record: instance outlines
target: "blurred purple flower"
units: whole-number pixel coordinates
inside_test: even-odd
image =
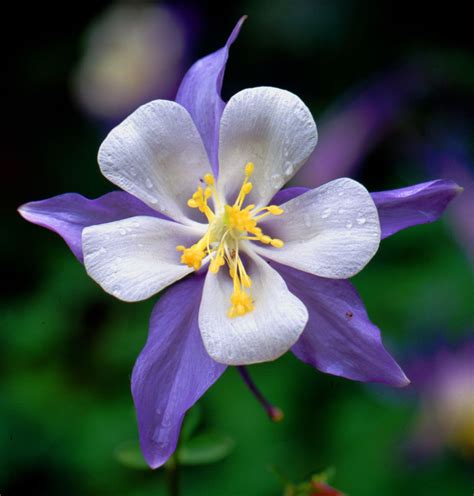
[[[304,168],[294,177],[293,184],[312,188],[340,177],[351,177],[357,172],[357,168],[370,151],[380,142],[394,124],[412,104],[424,94],[426,86],[425,77],[422,70],[412,65],[407,64],[370,82],[361,89],[353,90],[332,110],[322,118],[319,128],[319,142]]]
[[[414,360],[407,366],[412,380],[412,386],[419,398],[420,405],[410,447],[412,452],[416,455],[425,458],[440,453],[443,448],[450,447],[469,457],[474,460],[474,341],[463,342],[454,349],[445,345],[438,347],[436,351],[427,356],[421,356]]]
[[[113,3],[92,25],[88,31],[83,56],[74,74],[73,81],[73,89],[78,102],[85,111],[95,117],[108,122],[118,122],[140,105],[154,98],[168,98],[173,96],[177,88],[181,72],[186,40],[185,26],[182,18],[173,10],[168,7],[143,3],[121,3]]]
[[[225,365],[212,360],[203,344],[200,331],[199,309],[205,278],[202,273],[194,273],[174,285],[156,304],[151,317],[149,338],[135,365],[132,377],[132,390],[138,417],[141,446],[148,463],[154,468],[161,466],[175,450],[181,424],[185,413],[223,373]],[[379,329],[371,323],[363,304],[349,280],[325,278],[287,266],[297,262],[299,257],[294,257],[293,261],[279,258],[276,251],[262,253],[266,257],[277,261],[271,262],[272,273],[283,276],[289,290],[307,309],[310,319],[292,350],[297,357],[324,372],[360,381],[380,382],[394,386],[405,386],[409,381],[382,344]],[[92,232],[102,225],[106,231],[111,222],[139,215],[148,222],[163,223],[163,216],[126,192],[113,192],[95,200],[90,200],[73,193],[21,206],[20,213],[25,219],[55,231],[63,237],[79,260],[83,261],[83,249],[88,248],[81,241],[82,231]],[[177,95],[177,102],[188,110],[201,137],[214,171],[218,172],[217,152],[219,127],[225,106],[220,94],[229,48],[239,33],[243,19],[238,23],[224,47],[193,64],[184,78]],[[371,196],[378,210],[382,238],[408,227],[436,220],[460,190],[453,181],[440,180],[391,191],[375,193]],[[308,190],[302,188],[289,188],[276,194],[271,202],[278,205],[300,196]],[[345,226],[351,232],[359,231],[369,220],[355,209],[353,222]],[[131,159],[128,170],[133,178],[144,173],[135,169]],[[300,220],[310,229],[312,220],[302,216]],[[102,159],[109,160],[107,147],[102,146]],[[142,112],[149,117],[152,107],[144,106]],[[270,229],[279,229],[270,221],[265,221]],[[346,242],[347,253],[351,252],[353,243]],[[128,125],[134,130],[129,119],[117,129]],[[129,134],[131,140],[127,151],[137,138]],[[309,195],[305,195],[293,203],[301,203]],[[302,109],[298,116],[300,120],[307,114]],[[320,215],[323,220],[329,216],[323,210]],[[307,121],[306,130],[313,127]],[[169,107],[178,108],[167,101]]]
[[[437,133],[431,140],[433,144],[421,146],[422,152],[422,157],[430,174],[435,174],[440,177],[449,177],[463,186],[464,194],[454,203],[449,215],[450,224],[459,243],[463,247],[471,261],[474,262],[474,176],[470,156],[465,143],[464,133],[461,129],[457,137],[450,140],[446,133]]]

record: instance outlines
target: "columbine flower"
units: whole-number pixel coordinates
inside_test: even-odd
[[[161,466],[175,449],[184,414],[220,376],[228,364],[246,364],[275,359],[290,348],[297,357],[325,372],[357,380],[404,386],[409,381],[382,345],[378,328],[370,322],[360,298],[347,279],[361,270],[377,250],[380,239],[409,226],[435,220],[459,190],[451,181],[441,181],[370,195],[363,186],[350,179],[339,179],[308,192],[299,187],[276,192],[293,176],[316,146],[317,129],[308,108],[293,93],[273,88],[258,88],[241,91],[225,105],[219,95],[229,48],[241,28],[241,19],[223,48],[195,63],[183,79],[175,101],[154,101],[140,108],[110,133],[100,148],[99,161],[103,174],[126,192],[114,192],[92,201],[73,193],[24,205],[19,211],[26,219],[55,231],[63,237],[90,274],[105,290],[126,301],[142,300],[175,283],[157,302],[151,317],[149,338],[132,372],[132,391],[137,411],[142,450],[151,467]]]

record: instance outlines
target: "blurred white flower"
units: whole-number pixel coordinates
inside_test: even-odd
[[[182,21],[169,9],[158,5],[117,3],[103,13],[91,26],[86,36],[85,52],[75,72],[73,80],[73,89],[80,106],[95,117],[106,120],[120,120],[138,106],[153,98],[173,98],[179,81],[185,45],[185,31]]]

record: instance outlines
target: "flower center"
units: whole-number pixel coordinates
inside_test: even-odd
[[[206,174],[204,179],[205,187],[199,186],[187,204],[191,208],[196,208],[206,216],[209,224],[206,234],[195,244],[188,248],[182,245],[176,247],[177,251],[182,252],[180,262],[199,271],[205,257],[210,257],[210,265],[209,270],[216,275],[222,266],[227,264],[230,276],[233,282],[233,290],[230,300],[231,305],[228,312],[228,317],[232,318],[244,315],[255,309],[251,290],[252,282],[239,255],[239,244],[241,240],[247,240],[258,241],[264,244],[270,244],[276,248],[281,248],[284,244],[282,240],[273,238],[263,233],[262,229],[258,227],[258,221],[269,215],[280,215],[284,212],[279,206],[273,205],[256,209],[252,203],[243,208],[245,199],[252,189],[252,184],[249,179],[254,169],[254,164],[250,162],[245,165],[244,179],[239,193],[233,205],[222,205],[218,197],[215,185],[215,180],[212,174]],[[212,197],[215,211],[210,208],[207,201]]]

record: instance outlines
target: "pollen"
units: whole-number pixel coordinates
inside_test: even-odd
[[[247,293],[243,291],[239,290],[233,292],[230,299],[231,303],[231,306],[227,314],[229,318],[233,318],[245,315],[247,313],[251,312],[254,308],[253,302],[251,296]]]
[[[195,244],[189,247],[179,245],[175,248],[182,253],[180,262],[197,271],[201,268],[204,260],[209,256],[209,271],[214,274],[218,273],[223,266],[228,265],[228,275],[232,280],[233,290],[230,296],[230,306],[227,313],[228,318],[240,317],[254,311],[254,302],[252,294],[252,281],[245,268],[244,263],[239,253],[239,249],[241,241],[256,241],[277,248],[281,248],[285,245],[282,240],[268,236],[258,226],[258,222],[269,215],[279,216],[284,212],[282,208],[276,205],[256,208],[254,204],[244,205],[246,198],[254,188],[250,179],[255,169],[253,162],[248,162],[244,168],[244,177],[242,185],[234,203],[230,205],[222,205],[218,196],[215,184],[215,177],[211,174],[206,174],[202,180],[203,185],[199,186],[187,203],[190,208],[197,209],[205,215],[208,221],[208,229],[205,235]],[[213,210],[208,204],[212,200]]]
[[[195,270],[199,270],[202,264],[202,260],[206,257],[206,251],[203,250],[201,246],[200,247],[198,243],[188,248],[184,247],[186,246],[179,245],[175,248],[182,253],[181,260],[180,258],[181,263],[193,268]]]
[[[210,186],[213,185],[214,185],[215,182],[214,178],[212,174],[206,174],[203,179],[206,184]]]

